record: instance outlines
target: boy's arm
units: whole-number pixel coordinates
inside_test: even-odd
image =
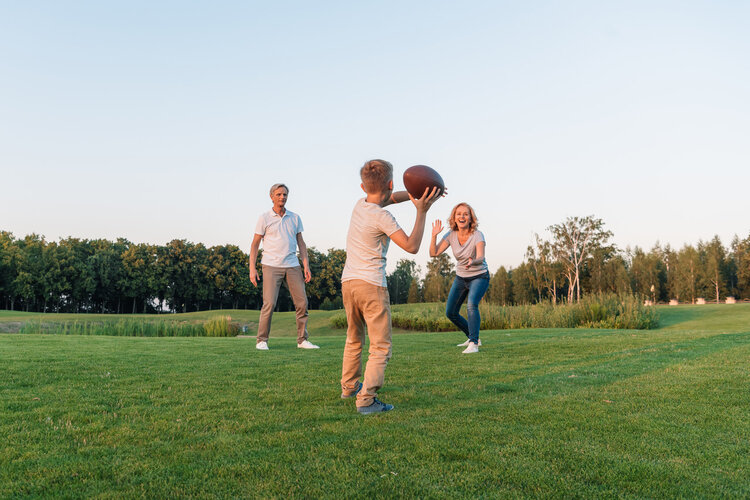
[[[402,229],[390,235],[391,240],[404,250],[415,255],[420,248],[425,226],[426,214],[429,209],[436,200],[441,198],[437,186],[430,192],[426,189],[422,197],[418,200],[407,194],[414,204],[417,210],[417,214],[411,234],[407,236]]]
[[[256,266],[256,262],[260,243],[263,237],[262,235],[256,233],[251,244],[251,247],[249,259],[249,266],[250,280],[257,288],[258,276]]]
[[[389,199],[385,202],[383,206],[387,206],[392,204],[401,203],[409,200],[411,195],[406,191],[397,191],[392,193]],[[447,195],[448,190],[445,188],[440,196],[443,197]]]
[[[310,269],[309,264],[308,252],[301,232],[296,234],[296,238],[299,250],[300,256],[303,266],[305,282],[308,283],[311,281],[311,273]]]
[[[389,199],[385,202],[383,206],[387,206],[392,204],[401,203],[409,200],[410,199],[409,195],[407,191],[398,191],[392,193]]]

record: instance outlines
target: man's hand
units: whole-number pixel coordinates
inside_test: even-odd
[[[250,267],[250,271],[249,273],[250,277],[250,281],[251,281],[253,285],[257,287],[259,276],[258,278],[258,273],[256,268],[254,267]]]
[[[304,269],[304,277],[305,283],[309,283],[311,280],[311,272],[309,266],[305,266]]]

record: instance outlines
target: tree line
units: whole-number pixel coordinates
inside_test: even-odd
[[[55,243],[35,234],[17,239],[8,231],[0,231],[0,308],[41,312],[140,313],[167,312],[186,312],[217,309],[259,309],[262,304],[262,290],[253,286],[249,279],[249,256],[235,245],[207,246],[183,240],[173,240],[165,245],[134,243],[122,238],[116,240],[67,238]],[[332,249],[324,254],[311,247],[308,251],[313,278],[306,288],[311,308],[334,307],[341,303],[340,278],[345,259],[345,250]],[[293,310],[293,305],[287,289],[283,289],[277,306],[278,310]]]
[[[35,233],[18,239],[10,232],[0,230],[0,308],[44,312],[84,312],[117,313],[185,312],[216,309],[260,309],[263,293],[249,282],[248,256],[235,245],[207,246],[183,240],[173,240],[165,245],[134,243],[122,238],[115,240],[66,238],[54,243]],[[750,299],[750,235],[744,239],[735,237],[728,248],[717,237],[678,249],[656,244],[647,252],[639,247],[620,249],[610,242],[612,233],[604,228],[604,222],[592,216],[571,218],[547,228],[548,238],[537,235],[527,249],[524,261],[516,268],[501,267],[492,273],[486,301],[503,305],[572,302],[589,293],[633,293],[655,302],[677,301],[693,303],[700,297],[718,302],[729,296],[739,299]],[[421,268],[413,260],[401,259],[387,278],[392,303],[440,302],[445,300],[455,275],[453,260],[445,253],[429,261],[423,277]],[[313,278],[306,288],[311,309],[336,309],[342,307],[340,279],[346,255],[343,249],[330,249],[324,253],[313,248],[307,249]],[[293,305],[287,290],[282,288],[276,310],[293,310]]]

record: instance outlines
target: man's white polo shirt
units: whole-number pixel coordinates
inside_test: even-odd
[[[255,234],[263,235],[263,250],[261,264],[274,267],[296,267],[300,265],[297,256],[297,246],[296,235],[304,231],[301,219],[296,213],[286,210],[283,216],[279,216],[272,210],[261,215],[256,225]]]

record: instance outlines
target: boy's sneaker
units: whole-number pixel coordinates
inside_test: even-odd
[[[467,347],[467,348],[462,351],[462,353],[467,354],[474,353],[478,353],[479,351],[478,346],[476,343],[470,342]]]
[[[456,345],[458,346],[456,347],[466,347],[469,345],[470,341],[468,339],[464,342]],[[481,346],[482,344],[481,339],[478,339],[478,346]]]
[[[313,344],[307,340],[304,340],[304,341],[298,344],[297,346],[298,348],[309,349],[317,349],[320,347],[318,346]]]
[[[261,350],[269,350],[269,348],[267,342],[263,341],[256,343],[256,349]]]
[[[374,398],[372,403],[368,406],[362,407],[358,407],[357,410],[360,414],[365,415],[390,411],[395,407],[389,404],[384,403],[380,401],[376,398]]]
[[[358,381],[356,387],[354,391],[349,393],[342,391],[341,395],[341,399],[346,399],[351,398],[356,396],[361,389],[362,387],[362,383]]]

